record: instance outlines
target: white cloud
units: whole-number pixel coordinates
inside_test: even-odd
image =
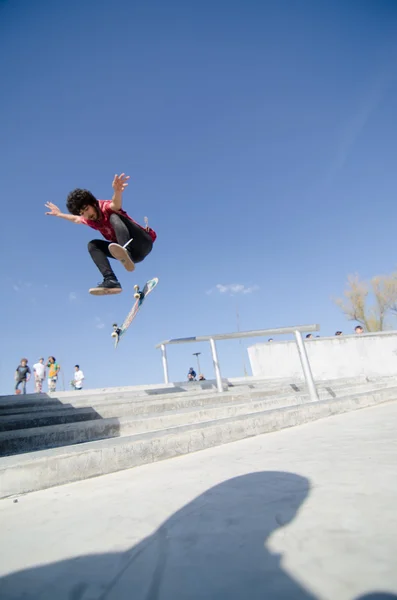
[[[244,285],[240,284],[230,284],[226,285],[220,284],[216,284],[216,288],[221,294],[228,293],[234,293],[232,294],[240,293],[244,290]]]
[[[245,294],[249,294],[259,290],[259,286],[255,284],[255,285],[245,288],[244,287],[243,293]]]
[[[77,294],[74,292],[70,292],[69,295],[69,301],[72,302],[76,301],[77,299]]]
[[[242,284],[235,283],[233,284],[216,284],[215,288],[211,289],[206,292],[208,295],[214,293],[212,292],[217,291],[221,294],[231,295],[242,294],[251,294],[259,289],[259,285],[246,286]]]

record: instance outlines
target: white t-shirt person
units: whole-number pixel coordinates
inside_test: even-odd
[[[44,360],[45,359],[41,358],[38,363],[37,363],[33,365],[33,369],[35,376],[35,378],[40,380],[44,380],[45,376],[45,369]]]
[[[76,390],[81,390],[83,386],[84,374],[82,370],[80,369],[79,365],[75,365],[75,371],[74,376],[73,385]]]

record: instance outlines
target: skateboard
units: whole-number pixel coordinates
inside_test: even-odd
[[[158,282],[158,278],[154,278],[147,281],[144,286],[142,290],[140,290],[139,286],[135,284],[134,289],[135,293],[134,294],[135,302],[132,308],[125,319],[123,323],[120,328],[117,324],[113,324],[113,331],[111,335],[115,341],[115,347],[116,349],[121,338],[129,327],[139,311],[145,299],[156,286]]]

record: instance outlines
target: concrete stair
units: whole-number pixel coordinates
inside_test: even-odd
[[[4,397],[0,399],[0,497],[6,497],[124,469],[299,424],[328,416],[397,399],[397,379],[386,378],[370,381],[365,378],[317,383],[319,401],[311,402],[301,382],[273,381],[247,378],[224,381],[225,393],[217,393],[215,382],[112,389],[65,393]]]

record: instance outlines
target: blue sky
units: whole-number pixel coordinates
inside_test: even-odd
[[[342,293],[347,274],[357,272],[364,278],[396,268],[397,44],[397,6],[394,1],[240,0],[195,1],[61,0],[0,1],[1,148],[2,232],[1,268],[3,285],[0,393],[12,392],[14,370],[23,355],[33,364],[39,356],[55,355],[62,365],[66,385],[76,362],[85,370],[87,387],[162,382],[161,358],[154,345],[163,339],[236,330],[236,301],[243,330],[319,322],[322,336],[353,329],[330,299]],[[140,223],[146,214],[158,235],[152,254],[131,275],[115,267],[125,291],[118,297],[91,297],[87,291],[101,279],[87,251],[87,242],[97,236],[93,230],[44,215],[44,202],[53,201],[65,209],[66,194],[75,187],[87,187],[100,199],[110,199],[113,174],[125,171],[132,179],[123,201],[127,212]],[[133,285],[158,275],[160,282],[116,352],[109,337],[113,320],[122,321],[132,304]],[[202,369],[208,377],[212,372],[208,346],[190,344],[169,349],[171,379],[183,380],[197,350],[202,352]],[[237,341],[218,343],[221,365],[225,376],[243,375],[242,353]],[[251,292],[232,295],[223,289],[234,283]]]

